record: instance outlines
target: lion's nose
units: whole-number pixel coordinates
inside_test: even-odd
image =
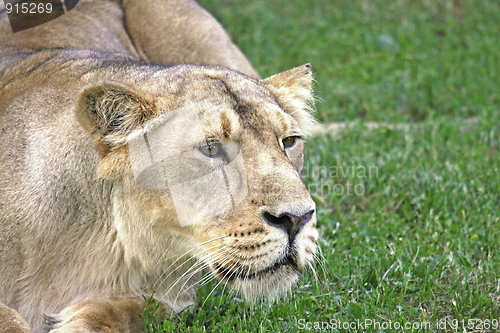
[[[315,211],[314,209],[302,215],[298,216],[288,213],[283,213],[278,216],[276,216],[268,212],[267,211],[263,213],[263,219],[270,225],[277,228],[283,229],[288,234],[289,238],[289,245],[292,245],[296,235],[300,230],[302,226],[309,222],[312,218]]]

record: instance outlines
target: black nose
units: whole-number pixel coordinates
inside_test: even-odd
[[[278,217],[273,215],[268,212],[263,212],[263,219],[269,224],[274,227],[282,229],[288,234],[289,238],[289,247],[293,244],[295,237],[300,230],[303,225],[310,221],[314,213],[314,210],[312,210],[301,216],[292,215],[294,214],[284,213],[278,216]]]

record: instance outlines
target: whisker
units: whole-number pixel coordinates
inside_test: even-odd
[[[194,284],[190,286],[186,289],[184,289],[185,286],[189,280],[189,279],[202,270],[207,267],[209,267],[210,261],[206,262],[204,261],[201,267],[195,269],[195,271],[189,276],[181,287],[174,301],[174,304],[180,295],[182,293],[186,291],[195,286],[197,285],[195,284]],[[218,259],[217,257],[211,259],[214,261]],[[182,277],[178,279],[174,284],[175,285]],[[223,251],[228,250],[228,248],[224,248],[226,249],[222,249]],[[224,255],[223,253],[219,253],[218,255]]]
[[[246,281],[250,273],[252,263],[251,259],[249,259],[247,258],[243,264],[243,266],[246,266],[249,260],[250,262],[250,264],[248,269],[246,275],[242,275],[238,277],[243,277],[243,280]],[[226,292],[227,283],[225,283],[224,286],[223,291],[222,289],[221,295],[224,295],[225,290]],[[234,296],[234,293],[232,289],[229,289],[229,296],[232,297],[232,293]],[[219,308],[222,304],[222,298],[221,297],[219,304]]]
[[[168,277],[185,264],[189,262],[193,257],[188,257],[183,263],[179,265],[177,265],[176,269],[175,269],[171,271],[166,270],[162,273],[153,286],[153,287],[157,285],[161,278],[163,280],[159,283],[162,284],[163,284]],[[217,244],[213,246],[205,249],[198,253],[199,254],[203,254],[203,252],[207,252],[212,249],[218,246],[224,246],[224,244]],[[172,265],[168,266],[171,267]],[[163,275],[168,274],[165,276]]]
[[[228,283],[223,280],[228,280],[232,277],[235,272],[232,272],[229,277],[228,279],[227,274],[226,272],[223,277],[211,291],[205,299],[206,300],[201,304],[202,309],[208,299],[219,285],[223,282],[224,282],[226,286],[227,284]],[[240,263],[238,259],[227,271],[231,272],[231,269]],[[233,254],[235,254],[240,250],[238,250]]]
[[[313,256],[314,260],[313,259],[312,263],[316,264],[316,263],[320,265],[323,275],[323,276],[327,276],[328,269],[327,265],[329,265],[329,263],[324,256],[322,251],[321,247],[318,246],[317,251]]]
[[[183,289],[186,284],[192,276],[193,276],[217,260],[225,257],[230,248],[225,247],[216,251],[221,251],[210,258],[203,258],[189,269],[180,277],[173,283],[168,291],[164,293],[164,298],[186,275],[191,272],[189,271],[194,270],[186,280],[184,283],[175,299],[179,297],[180,293],[190,289],[190,288],[195,286],[195,284],[189,287],[185,290]],[[230,260],[230,256],[227,256],[226,261]]]
[[[189,279],[204,268],[209,266],[210,262],[206,263],[204,263],[204,267],[199,268],[194,272],[189,277],[181,288],[174,301],[174,305],[177,300],[181,293],[182,293],[196,286],[197,285],[196,283],[192,285],[185,289],[183,289],[185,285]],[[212,277],[216,277],[214,272],[210,272],[208,282]],[[215,257],[217,258],[210,258],[213,259],[212,262],[216,262],[215,261],[220,258]],[[231,259],[232,258],[228,256],[225,262],[224,263]],[[227,248],[223,250],[229,250],[231,249]],[[199,280],[203,282],[203,278]],[[218,256],[221,257],[221,255]],[[224,255],[223,253],[222,256]]]
[[[191,277],[198,272],[198,266],[202,266],[204,265],[208,266],[208,263],[205,261],[198,261],[173,282],[169,289],[165,292],[163,297],[164,297],[169,294],[172,289],[188,274],[193,270],[196,272],[189,277]],[[215,251],[225,251],[226,249],[227,248],[224,248],[220,249]],[[187,278],[186,282],[190,280],[188,279]],[[172,271],[169,275],[173,273]],[[221,246],[223,245],[222,243]]]
[[[181,259],[192,251],[210,242],[224,238],[229,236],[219,236],[221,237],[216,237],[214,238],[201,243],[194,247],[189,250],[179,257],[167,267],[164,271],[166,272]],[[156,264],[157,266],[160,261],[165,255],[165,254],[170,251],[165,251],[158,259]],[[156,285],[160,278],[162,278],[161,275],[152,287],[153,290]],[[181,267],[185,263],[188,261],[185,261],[182,265],[178,266]]]

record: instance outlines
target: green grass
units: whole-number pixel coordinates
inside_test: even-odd
[[[390,121],[413,120],[419,121],[443,115],[469,116],[479,114],[483,109],[492,110],[499,106],[498,81],[500,74],[500,2],[496,0],[318,0],[311,1],[288,0],[201,0],[202,4],[220,21],[263,77],[310,61],[317,74],[317,95],[322,102],[317,105],[319,119],[326,121],[338,121],[359,118]]]
[[[500,2],[495,0],[389,1],[270,1],[202,0],[202,4],[219,19],[262,75],[266,76],[304,62],[312,62],[317,76],[318,118],[325,121],[358,120],[335,138],[325,134],[308,141],[304,178],[317,202],[321,252],[324,258],[316,264],[317,277],[310,271],[306,272],[291,296],[272,306],[251,307],[212,282],[200,290],[196,308],[164,323],[166,331],[187,332],[295,332],[306,322],[354,321],[370,319],[382,325],[429,322],[433,327],[400,330],[372,328],[338,330],[344,332],[464,332],[461,326],[471,320],[500,320],[500,100],[498,92],[500,72]],[[380,128],[369,131],[363,123],[382,120],[394,124],[409,122],[411,128]],[[448,320],[446,329],[434,325],[439,320]],[[476,122],[464,122],[469,116],[477,116]],[[358,195],[347,195],[349,189],[358,191]],[[490,327],[479,332],[498,332]]]

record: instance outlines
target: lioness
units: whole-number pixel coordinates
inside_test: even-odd
[[[165,307],[176,312],[192,304],[201,273],[205,269],[251,301],[278,296],[289,289],[315,254],[317,237],[315,205],[300,177],[303,161],[304,139],[313,121],[306,104],[311,98],[312,72],[307,64],[261,80],[240,51],[234,46],[218,23],[194,2],[176,0],[82,1],[65,15],[43,25],[13,34],[4,11],[0,15],[0,282],[0,302],[19,312],[34,332],[140,332],[141,314],[145,306],[143,295],[152,295]],[[4,318],[18,318],[9,313]]]

